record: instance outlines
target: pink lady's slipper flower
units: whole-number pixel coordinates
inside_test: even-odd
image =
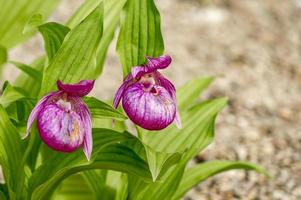
[[[174,85],[156,70],[167,68],[171,62],[171,56],[166,55],[155,58],[147,57],[147,64],[140,66],[133,67],[131,73],[126,78],[124,82],[117,91],[114,101],[114,107],[117,108],[122,98],[122,105],[129,118],[136,124],[145,129],[152,130],[159,130],[163,129],[175,121],[178,127],[180,128],[181,124],[176,103],[176,91]]]
[[[89,161],[92,150],[91,116],[88,108],[81,98],[89,93],[92,89],[94,85],[94,80],[83,80],[76,84],[64,84],[60,81],[57,81],[57,86],[60,91],[53,92],[45,96],[39,101],[30,114],[27,125],[26,138],[29,134],[30,129],[35,119],[37,118],[37,126],[41,139],[51,148],[57,151],[66,152],[71,152],[83,146],[83,151]]]

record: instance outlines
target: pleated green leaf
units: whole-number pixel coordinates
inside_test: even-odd
[[[200,95],[202,91],[203,91],[212,83],[213,79],[212,77],[199,77],[201,78],[196,78],[191,80],[178,89],[177,90],[177,103],[180,110],[183,111],[194,105],[194,104],[196,100]]]
[[[10,61],[10,63],[14,64],[16,67],[29,76],[33,79],[38,83],[40,83],[42,79],[42,73],[34,68],[31,67],[31,66],[18,62],[14,61]]]
[[[78,25],[67,34],[66,38],[58,51],[53,58],[51,62],[44,72],[40,96],[42,96],[46,93],[50,91],[55,90],[55,84],[57,80],[61,80],[65,83],[76,83],[83,79],[90,79],[95,70],[95,55],[98,44],[102,35],[103,27],[103,7],[101,3],[95,10],[91,13]]]
[[[7,200],[8,199],[4,193],[0,190],[0,199],[3,200]]]
[[[201,137],[196,140],[191,146],[191,147],[186,150],[180,161],[176,166],[169,169],[163,176],[160,181],[154,183],[148,184],[144,184],[142,191],[144,192],[137,192],[137,190],[141,190],[138,186],[144,183],[136,182],[136,183],[131,190],[134,190],[131,197],[136,200],[147,200],[162,200],[166,197],[172,197],[177,189],[183,176],[184,171],[188,162],[200,151],[206,147],[212,141],[214,134],[214,130],[215,116],[211,117],[213,118],[206,119],[199,129],[197,133],[202,132]]]
[[[158,152],[172,153],[179,152],[183,153],[179,163],[163,172],[161,172],[162,176],[159,181],[150,184],[142,182],[138,180],[130,179],[134,182],[130,188],[130,198],[135,199],[165,199],[162,197],[171,197],[177,189],[183,176],[184,171],[187,164],[195,155],[211,143],[214,137],[214,124],[217,113],[226,105],[227,99],[223,98],[207,101],[197,104],[195,102],[203,88],[210,83],[211,78],[200,78],[189,82],[177,91],[193,90],[195,93],[188,93],[188,97],[179,96],[178,101],[183,105],[181,108],[181,113],[183,128],[179,129],[174,126],[170,126],[163,130],[155,133],[147,131],[142,131],[142,136],[143,142],[150,146],[153,149]]]
[[[3,93],[0,97],[0,105],[1,103],[3,107],[6,107],[12,103],[16,101],[26,97],[26,95],[19,89],[12,86],[8,83],[7,84]]]
[[[81,5],[68,20],[66,24],[66,25],[72,29],[76,26],[85,18],[101,3],[105,4],[106,3],[102,0],[85,0]],[[105,5],[104,6],[105,8]]]
[[[8,57],[7,50],[4,46],[0,45],[0,77],[1,79],[3,67],[4,65],[7,61]]]
[[[48,60],[48,62],[51,62],[52,59],[62,44],[65,37],[70,30],[69,28],[65,26],[58,23],[52,22],[48,22],[50,23],[46,23],[39,26],[38,27],[39,32],[42,34],[44,41],[44,47],[47,54]]]
[[[10,199],[20,198],[22,194],[23,190],[24,178],[24,170],[22,165],[22,161],[23,149],[20,136],[17,130],[10,121],[8,116],[4,108],[0,104],[0,163],[2,168],[5,181],[7,184]]]
[[[95,199],[106,199],[103,197],[107,196],[108,191],[107,191],[108,189],[106,185],[106,173],[102,173],[102,171],[100,170],[88,170],[90,171],[85,171],[81,174],[84,179],[86,182],[90,187],[94,194]]]
[[[37,82],[37,80],[32,78],[33,77],[27,74],[29,73],[21,73],[17,78],[14,84],[15,86],[22,87],[23,91],[24,89],[28,95],[32,98],[37,98],[37,96],[40,90],[41,86],[41,82]],[[31,67],[42,74],[43,74],[43,71],[45,62],[45,58],[40,58],[30,64]]]
[[[145,135],[148,143],[151,147],[158,151],[165,152],[185,152],[179,163],[164,174],[161,181],[145,186],[145,192],[139,194],[139,198],[135,196],[135,199],[163,199],[160,197],[172,196],[176,190],[181,180],[185,168],[190,159],[191,159],[199,152],[209,145],[212,141],[214,137],[214,128],[215,118],[218,112],[225,106],[226,100],[224,99],[218,99],[200,104],[189,110],[183,118],[183,129],[179,129],[175,130],[172,126],[168,132],[167,128],[155,136],[153,135],[149,136]]]
[[[128,0],[104,0],[104,15],[105,13],[104,22],[104,31],[105,31],[101,40],[99,46],[97,50],[96,67],[96,71],[95,73],[97,76],[101,74],[105,60],[108,48],[111,43],[112,39],[113,41],[115,31],[120,22],[120,15],[122,11],[122,9],[127,1]]]
[[[171,126],[165,129],[154,134],[154,133],[147,131],[144,132],[144,142],[156,150],[160,152],[167,152],[171,153],[176,152],[183,152],[187,149],[192,148],[192,145],[197,143],[198,141],[202,141],[206,136],[203,132],[203,127],[206,127],[208,120],[214,118],[219,111],[225,106],[227,102],[227,98],[221,98],[213,100],[209,101],[206,101],[195,106],[191,108],[186,112],[182,114],[182,118],[183,128],[179,129],[174,126]],[[213,139],[213,135],[208,138],[211,140]]]
[[[118,120],[124,120],[128,118],[123,114],[117,110],[112,107],[112,106],[107,104],[104,102],[97,99],[93,97],[85,97],[84,100],[87,105],[88,106],[94,120],[95,119],[99,118],[101,119],[106,118]]]
[[[43,23],[43,16],[40,14],[35,14],[31,16],[28,20],[23,30],[23,34],[25,34],[30,33],[35,31],[37,27]]]
[[[182,179],[178,188],[174,196],[173,197],[174,200],[179,199],[184,196],[186,192],[187,192],[194,187],[194,186],[210,177],[223,172],[235,169],[253,170],[268,176],[268,175],[265,170],[258,166],[252,163],[239,161],[231,161],[218,160],[214,161],[208,161],[208,162],[196,165],[189,169],[188,169],[184,172],[183,179]]]
[[[160,178],[160,175],[163,175],[165,171],[180,160],[181,156],[181,154],[179,153],[168,153],[155,151],[155,150],[147,145],[144,144],[145,152],[146,150],[146,155],[149,167],[150,170],[152,175],[153,181],[156,181],[159,176]]]
[[[76,174],[71,176],[66,179],[59,185],[52,198],[50,199],[57,200],[97,200],[97,199],[92,190],[86,179],[84,179],[82,174]],[[100,195],[98,199],[102,199]],[[91,171],[87,171],[88,174]]]
[[[60,0],[20,0],[16,1],[12,0],[0,0],[0,44],[8,48],[9,48],[23,41],[32,35],[30,33],[26,34],[22,34],[22,31],[28,20],[34,13],[39,13],[46,18],[48,16],[49,16],[56,7],[59,1]]]
[[[75,13],[66,24],[71,28],[78,24],[78,22],[88,15],[100,2],[103,2],[104,6],[104,30],[103,35],[98,46],[97,51],[96,65],[95,78],[101,74],[103,67],[108,48],[114,36],[115,31],[120,21],[120,15],[126,1],[127,0],[86,0],[82,5]]]
[[[1,66],[2,65],[7,62],[8,57],[7,50],[6,48],[0,45],[0,68]]]
[[[160,19],[160,15],[155,5],[153,0],[127,0],[124,10],[123,16],[121,24],[121,28],[118,39],[117,47],[117,51],[119,55],[123,68],[123,73],[125,77],[130,71],[132,66],[144,64],[146,60],[145,57],[146,55],[155,57],[163,54],[164,50],[164,46],[163,39],[161,34]]]
[[[43,199],[51,194],[58,184],[65,178],[75,173],[92,169],[108,169],[120,171],[141,177],[146,180],[151,180],[151,175],[149,171],[147,163],[133,150],[128,146],[120,143],[123,141],[128,141],[137,140],[136,138],[127,133],[121,133],[107,129],[93,129],[93,139],[94,143],[91,161],[87,162],[81,149],[76,152],[71,154],[54,153],[52,158],[50,158],[43,163],[34,173],[31,178],[29,184],[29,191],[33,199]]]

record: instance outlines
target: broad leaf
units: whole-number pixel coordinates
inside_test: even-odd
[[[200,128],[199,132],[202,132],[202,136],[192,144],[190,148],[186,150],[180,161],[176,166],[169,169],[163,176],[161,181],[149,184],[145,184],[143,192],[139,193],[137,197],[136,194],[137,188],[137,184],[133,186],[134,192],[132,192],[132,197],[135,199],[154,200],[154,199],[158,200],[163,198],[161,197],[172,197],[177,189],[183,176],[184,171],[187,164],[190,159],[202,149],[206,147],[212,140],[214,131],[214,125],[215,117],[213,117],[204,121],[204,125]],[[138,182],[138,186],[142,183]]]
[[[118,53],[123,67],[123,73],[125,77],[130,71],[132,66],[139,65],[143,64],[146,61],[145,56],[151,56],[156,57],[162,55],[164,51],[164,45],[161,33],[160,20],[160,16],[158,11],[155,5],[153,0],[127,0],[124,10],[123,17],[121,24],[121,28],[118,39],[117,48]]]
[[[101,3],[104,3],[103,0],[85,0],[81,5],[70,18],[69,18],[67,23],[65,24],[72,29],[76,26],[85,18]],[[105,5],[104,6],[105,8]]]
[[[195,104],[195,100],[199,97],[201,92],[205,89],[212,83],[213,79],[212,77],[199,77],[201,78],[196,78],[191,80],[185,84],[181,87],[177,89],[177,103],[180,110],[182,111],[186,110],[190,107]]]
[[[42,73],[28,65],[18,62],[14,61],[9,62],[15,65],[15,66],[23,72],[25,73],[37,82],[37,84],[41,82],[42,78]]]
[[[40,14],[35,14],[31,16],[28,20],[23,30],[23,34],[31,33],[35,31],[37,27],[43,23],[43,16]]]
[[[2,167],[4,178],[8,188],[10,199],[20,198],[22,194],[23,190],[24,178],[24,171],[22,163],[22,159],[23,149],[20,136],[16,128],[12,125],[6,112],[4,108],[0,104],[0,150],[1,148],[0,155],[0,163]]]
[[[40,81],[39,83],[36,82],[38,81],[34,79],[26,73],[21,73],[17,78],[15,82],[15,85],[19,87],[23,87],[21,88],[26,91],[29,96],[33,98],[36,98],[40,90],[41,85]],[[39,58],[41,59],[38,59],[34,62],[30,64],[31,67],[42,74],[43,72],[45,60],[44,58]]]
[[[93,118],[95,119],[100,118],[100,119],[105,118],[113,119],[118,120],[123,120],[127,119],[127,117],[117,110],[116,110],[111,106],[93,97],[85,97],[84,100],[87,105],[88,106]]]
[[[0,190],[0,199],[3,200],[7,200],[8,199],[4,193]]]
[[[125,146],[120,144],[112,144],[112,145],[105,147],[99,151],[97,156],[95,158],[92,163],[88,164],[82,164],[76,165],[72,167],[59,170],[51,179],[47,181],[42,185],[37,188],[33,194],[33,199],[41,199],[41,200],[50,195],[57,185],[61,181],[65,178],[71,175],[85,170],[98,169],[109,169],[123,172],[131,174],[136,176],[140,176],[149,181],[150,176],[147,164],[138,156],[132,150]]]
[[[100,2],[104,2],[104,30],[103,35],[98,46],[96,55],[97,55],[96,61],[96,65],[95,78],[100,75],[102,71],[104,63],[108,48],[114,36],[115,31],[120,20],[120,15],[123,7],[126,1],[127,0],[86,0],[82,5],[75,13],[70,19],[67,24],[71,28],[78,24],[78,22],[88,15]]]
[[[124,77],[130,72],[132,66],[144,64],[146,55],[155,57],[163,54],[164,48],[160,25],[160,16],[153,0],[128,0],[124,8],[122,21],[121,24],[121,28],[118,39],[117,49],[123,68]],[[146,154],[150,169],[152,174],[153,180],[156,180],[159,175],[161,170],[165,167],[171,167],[165,165],[165,163],[174,164],[172,163],[166,162],[175,155],[155,150],[145,145]]]
[[[7,49],[4,47],[0,45],[0,68],[1,66],[1,65],[7,62],[8,55],[7,54]]]
[[[106,183],[105,181],[106,186],[106,190],[103,194],[101,198],[103,200],[126,200],[127,194],[127,176],[131,176],[121,172],[109,170],[107,170],[106,175]]]
[[[47,54],[48,60],[50,62],[60,47],[65,37],[70,30],[69,28],[60,24],[53,22],[48,22],[50,23],[46,23],[39,26],[38,27],[39,32],[42,34],[44,41],[44,47]]]
[[[120,171],[142,177],[146,180],[151,180],[151,175],[145,161],[134,151],[127,145],[119,144],[123,141],[127,141],[136,140],[136,138],[127,133],[121,133],[107,129],[93,129],[93,140],[94,142],[91,162],[87,162],[81,149],[76,152],[68,155],[60,153],[53,154],[53,157],[45,161],[33,174],[29,183],[29,193],[33,192],[32,198],[37,199],[42,199],[51,194],[58,184],[65,178],[75,173],[86,170],[95,169],[108,169]]]
[[[184,106],[181,108],[183,128],[178,130],[175,126],[171,126],[164,130],[155,133],[147,131],[142,132],[144,142],[145,142],[154,149],[159,152],[164,152],[168,153],[177,152],[185,152],[178,164],[165,172],[167,173],[162,173],[162,177],[159,182],[149,184],[141,182],[142,181],[132,179],[132,183],[130,189],[130,198],[135,199],[163,199],[159,197],[172,196],[174,191],[176,191],[184,172],[187,162],[194,157],[197,153],[203,149],[209,144],[211,143],[214,137],[214,123],[217,113],[226,105],[226,99],[224,98],[208,101],[195,105],[194,102],[206,84],[205,83],[211,82],[207,79],[199,79],[196,81],[190,82],[180,89],[184,91],[188,87],[199,94],[193,94],[187,95],[191,98],[179,98],[179,102],[185,102],[189,105]]]
[[[26,97],[26,96],[23,91],[22,91],[19,89],[12,86],[8,83],[5,88],[5,89],[3,93],[0,97],[0,105],[1,103],[3,107],[6,107],[11,104],[11,103]]]
[[[165,171],[180,160],[181,156],[181,154],[179,153],[172,153],[158,152],[153,149],[150,147],[144,144],[144,146],[146,153],[148,163],[150,170],[152,174],[153,181],[156,181],[159,176],[159,175],[163,175]]]
[[[0,79],[2,75],[2,70],[4,65],[7,61],[8,57],[7,53],[7,49],[3,46],[0,45]]]
[[[92,190],[96,199],[102,199],[104,200],[107,192],[108,188],[106,188],[106,174],[100,172],[102,171],[99,170],[90,170],[82,173],[82,175],[85,180]]]
[[[50,91],[55,89],[55,84],[57,80],[61,80],[65,83],[74,83],[78,82],[83,79],[87,79],[91,78],[93,73],[95,69],[95,64],[94,62],[96,50],[99,42],[102,35],[103,25],[103,8],[102,3],[89,15],[78,25],[67,34],[66,38],[57,53],[56,53],[48,67],[46,69],[44,73],[40,95],[41,96]]]
[[[92,190],[90,186],[83,177],[83,175],[81,174],[76,174],[69,177],[62,182],[58,187],[54,194],[52,199],[55,200],[85,200],[89,199],[90,200],[97,200],[97,199],[94,195]]]
[[[208,161],[208,162],[196,165],[189,169],[188,169],[184,172],[183,179],[182,179],[178,188],[174,196],[173,195],[173,199],[181,199],[185,194],[187,192],[192,188],[199,183],[216,174],[224,172],[229,170],[236,169],[254,170],[260,173],[267,175],[267,173],[260,167],[252,163],[247,162],[235,161],[228,161],[218,160],[216,161]]]
[[[0,0],[0,44],[8,48],[12,47],[18,43],[23,41],[28,38],[32,34],[22,34],[22,31],[28,19],[35,13],[39,13],[45,17],[49,16],[58,4],[59,0],[24,0],[20,1],[20,0],[16,1],[12,0]]]
[[[186,112],[182,114],[183,129],[179,129],[174,126],[170,126],[167,128],[154,134],[154,133],[147,131],[143,131],[143,137],[144,141],[150,146],[158,151],[169,152],[182,152],[192,147],[193,144],[198,145],[197,142],[202,140],[207,135],[204,135],[203,130],[207,124],[210,119],[214,118],[219,111],[226,105],[227,99],[225,98],[222,98],[213,100],[209,101],[206,101],[195,106],[191,108]],[[210,139],[211,140],[213,139],[213,135],[212,135]]]

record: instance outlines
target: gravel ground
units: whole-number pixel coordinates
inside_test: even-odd
[[[200,184],[188,193],[184,199],[198,200],[249,199],[301,200],[301,127],[299,123],[301,119],[301,35],[301,0],[198,0],[162,0],[157,2],[162,16],[162,23],[167,53],[173,57],[173,65],[165,74],[178,86],[194,77],[211,75],[215,76],[216,80],[210,89],[206,91],[202,98],[210,98],[218,96],[229,96],[229,105],[218,118],[215,143],[197,157],[195,161],[200,162],[217,159],[240,160],[246,160],[258,163],[267,169],[274,178],[270,180],[253,172],[233,171],[218,175]],[[94,93],[97,97],[106,99],[111,98],[121,81],[121,68],[112,45],[109,53],[103,75],[97,81]],[[20,47],[13,49],[10,55],[12,59],[28,62],[42,53],[41,39],[39,35]],[[78,0],[64,0],[51,19],[63,22],[82,1]],[[5,79],[13,80],[17,72],[9,67],[5,72]]]

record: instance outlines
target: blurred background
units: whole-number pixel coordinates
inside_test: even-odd
[[[178,86],[195,77],[204,76],[213,76],[217,79],[208,90],[203,94],[202,99],[223,96],[229,96],[229,105],[218,117],[215,142],[195,159],[195,163],[216,159],[239,160],[248,160],[259,164],[266,168],[275,179],[269,180],[254,172],[232,171],[211,178],[196,187],[186,195],[185,200],[259,199],[288,200],[301,199],[301,46],[301,0],[158,0],[157,5],[161,13],[163,34],[165,42],[166,53],[171,55],[173,59],[172,66],[164,73]],[[115,51],[116,39],[111,45],[103,73],[97,81],[92,94],[101,99],[111,99],[122,80],[122,70]],[[37,34],[25,43],[10,50],[9,59],[29,63],[44,53],[42,38]],[[62,0],[58,7],[48,21],[65,22],[68,18],[84,0]],[[5,69],[1,84],[5,80],[13,81],[19,72],[14,68],[8,65]]]

